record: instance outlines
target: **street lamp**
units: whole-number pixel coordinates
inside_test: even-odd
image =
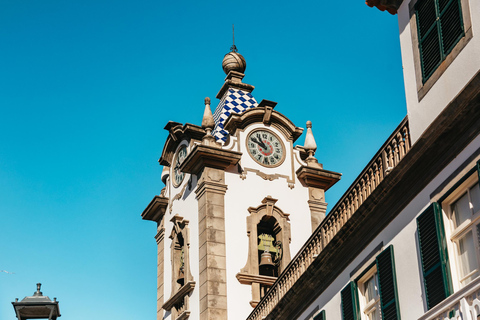
[[[16,317],[20,320],[33,319],[44,319],[55,320],[62,315],[60,314],[58,302],[55,297],[53,301],[47,296],[43,296],[42,292],[40,291],[41,283],[37,283],[37,291],[31,296],[26,297],[19,302],[17,297],[12,303],[16,313]]]

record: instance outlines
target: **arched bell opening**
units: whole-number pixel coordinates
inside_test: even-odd
[[[259,275],[278,277],[280,272],[280,265],[283,254],[282,242],[279,238],[279,236],[281,229],[276,219],[272,216],[265,215],[257,225],[257,236],[258,234],[257,250],[259,265],[258,264],[259,271]]]
[[[185,283],[185,255],[184,240],[183,236],[180,232],[176,238],[174,249],[174,265],[176,270],[174,270],[174,277],[176,277],[176,282],[178,286],[177,289],[181,288]]]

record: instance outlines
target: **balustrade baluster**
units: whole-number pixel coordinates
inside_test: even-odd
[[[403,132],[405,141],[405,153],[407,153],[410,149],[410,137],[408,129],[408,125],[407,125],[403,128]]]
[[[402,135],[399,131],[396,136],[397,141],[399,142],[399,158],[400,160],[403,159],[404,155],[405,155],[405,151],[404,140]]]

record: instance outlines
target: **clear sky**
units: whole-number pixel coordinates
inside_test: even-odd
[[[0,269],[14,274],[0,272],[0,320],[15,320],[11,301],[33,294],[36,282],[42,282],[44,295],[58,298],[63,319],[75,320],[94,319],[156,319],[156,264],[155,223],[141,220],[140,213],[163,187],[158,162],[167,134],[163,128],[169,120],[200,124],[204,109],[203,98],[209,96],[216,107],[216,95],[224,80],[221,62],[231,45],[231,26],[235,24],[236,45],[247,62],[245,82],[256,86],[253,94],[258,101],[266,99],[278,102],[276,109],[302,128],[311,119],[318,148],[316,156],[326,169],[343,173],[342,180],[326,194],[330,209],[406,114],[397,17],[366,6],[363,0],[331,1],[305,0],[301,1],[269,0],[262,1],[64,0],[0,0]],[[296,143],[304,144],[304,135]]]

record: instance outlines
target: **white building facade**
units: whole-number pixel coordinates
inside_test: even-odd
[[[329,213],[247,319],[316,319],[370,320],[377,319],[470,319],[480,318],[480,153],[480,28],[480,2],[471,0],[368,0],[367,4],[398,15],[408,115],[392,134],[340,200]]]

